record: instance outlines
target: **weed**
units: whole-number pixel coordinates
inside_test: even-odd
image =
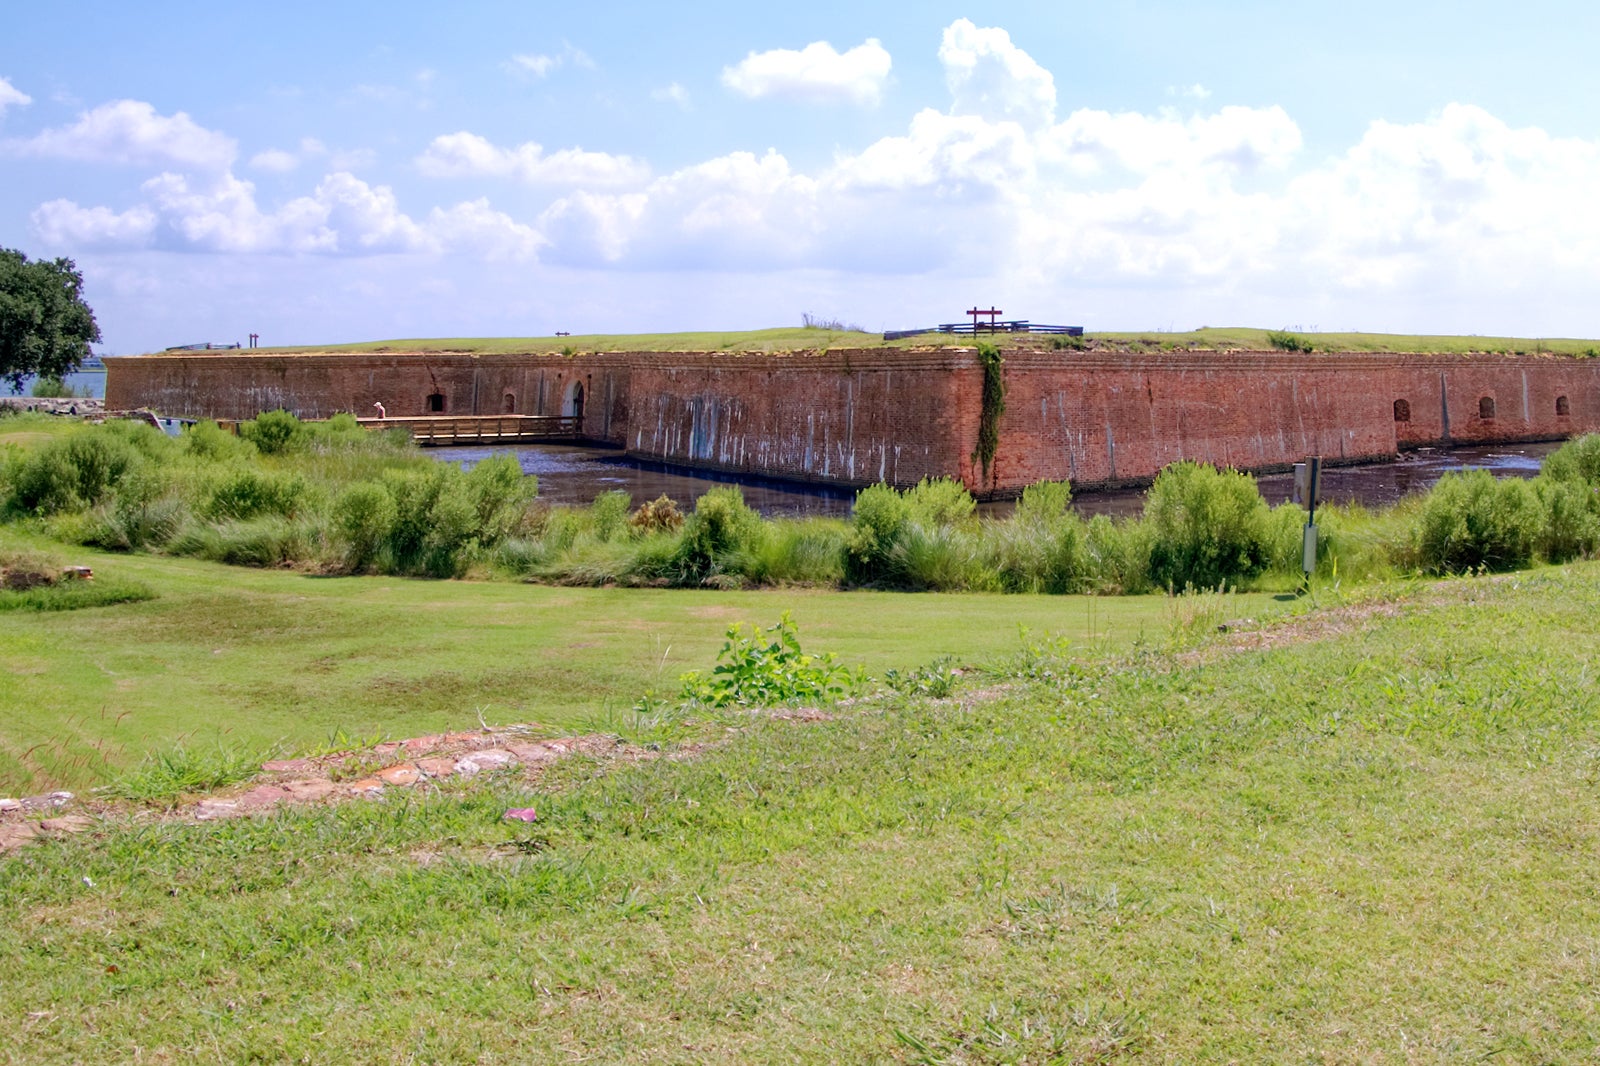
[[[831,703],[859,691],[867,677],[860,667],[852,670],[839,663],[833,652],[818,656],[802,652],[797,628],[787,611],[775,625],[764,630],[738,622],[729,628],[716,665],[708,676],[694,671],[682,676],[681,701],[716,708],[735,706],[771,706],[790,703],[813,702]]]
[[[902,672],[894,669],[884,672],[884,682],[895,692],[905,696],[923,697],[942,699],[951,695],[959,681],[960,676],[953,656],[942,656],[925,665]]]
[[[105,796],[154,806],[173,807],[186,796],[211,791],[249,779],[259,772],[262,761],[272,754],[219,743],[211,747],[191,748],[181,745],[167,751],[151,754],[124,776],[95,790]]]

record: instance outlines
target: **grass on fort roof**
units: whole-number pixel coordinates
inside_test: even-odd
[[[795,327],[748,331],[708,331],[673,333],[591,334],[562,337],[448,338],[399,339],[343,344],[264,348],[258,352],[283,354],[333,352],[543,353],[547,354],[642,351],[680,352],[685,351],[777,352],[886,346],[879,333]],[[1593,357],[1600,354],[1600,340],[1572,338],[1525,338],[1458,335],[1414,335],[1352,332],[1298,332],[1316,351],[1389,352],[1457,354],[1484,353],[1515,355],[1560,354]],[[1242,327],[1206,328],[1184,332],[1116,331],[1087,333],[1086,339],[1115,347],[1270,350],[1269,330]],[[929,333],[888,342],[888,346],[971,345],[970,338]],[[1048,336],[999,335],[1002,343],[1049,347],[1053,340]]]

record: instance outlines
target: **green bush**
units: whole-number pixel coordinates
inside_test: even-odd
[[[771,523],[766,536],[749,561],[746,576],[756,583],[766,585],[835,585],[843,579],[843,562],[849,530],[847,525],[835,519],[809,518]]]
[[[346,565],[353,571],[362,571],[374,565],[387,545],[397,514],[395,499],[382,484],[366,482],[350,486],[335,499],[332,511],[333,529],[342,548]]]
[[[252,457],[256,452],[255,447],[247,440],[224,430],[214,421],[207,420],[196,423],[185,431],[180,439],[183,450],[195,458],[210,462],[221,462]]]
[[[904,493],[910,520],[925,527],[953,527],[969,524],[975,511],[976,502],[962,483],[951,478],[923,479]]]
[[[1058,521],[1069,515],[1072,497],[1070,485],[1067,481],[1041,481],[1026,487],[1018,501],[1014,515],[1014,521],[1031,525],[1047,525]]]
[[[1475,569],[1504,570],[1529,565],[1544,527],[1544,513],[1537,491],[1527,481],[1516,478],[1498,480],[1485,470],[1447,473],[1428,494],[1419,515],[1417,556],[1423,568],[1434,573],[1460,573]]]
[[[1151,535],[1150,576],[1158,588],[1181,589],[1190,586],[1207,590],[1233,584],[1262,572],[1272,555],[1268,522],[1270,511],[1251,476],[1232,470],[1223,471],[1209,465],[1186,461],[1167,466],[1157,477],[1146,500],[1144,518]]]
[[[293,518],[303,507],[308,490],[307,480],[296,474],[285,474],[247,466],[234,469],[214,486],[202,510],[206,518],[244,520],[266,515],[276,515]]]
[[[305,427],[297,417],[285,410],[280,410],[261,413],[256,419],[242,423],[239,428],[240,436],[254,444],[261,453],[267,455],[277,455],[294,451],[306,442],[308,434]]]
[[[904,497],[892,487],[881,483],[860,490],[855,500],[844,568],[847,579],[852,583],[860,585],[889,582],[895,577],[896,551],[910,522],[910,508]]]
[[[1600,486],[1600,434],[1586,434],[1567,442],[1545,459],[1542,465],[1542,473],[1555,480],[1577,480],[1586,482],[1592,486]]]
[[[608,542],[624,536],[629,530],[629,520],[631,505],[631,495],[624,491],[614,490],[602,493],[591,503],[590,512],[593,534],[599,541]]]
[[[14,475],[12,489],[12,506],[25,512],[43,515],[92,507],[136,465],[138,457],[133,447],[120,437],[100,429],[87,429],[70,436],[49,442],[22,462]]]
[[[465,475],[464,488],[476,515],[476,536],[485,546],[496,543],[516,530],[523,524],[527,507],[537,494],[537,478],[524,474],[515,454],[507,452],[495,455],[478,463]]]
[[[892,571],[901,587],[942,591],[991,591],[999,588],[999,579],[987,566],[978,538],[967,531],[949,526],[925,526],[912,522],[905,529],[896,546]]]
[[[1140,594],[1151,590],[1152,527],[1149,523],[1135,519],[1116,520],[1104,514],[1094,516],[1087,524],[1085,532],[1085,546],[1091,578],[1097,590],[1110,593],[1127,594]]]
[[[736,485],[713,488],[698,499],[694,511],[685,522],[678,551],[678,566],[687,579],[703,581],[712,576],[736,572],[737,568],[728,565],[733,556],[758,552],[765,531],[764,524],[759,515],[745,504],[741,491]]]
[[[1592,554],[1600,543],[1600,517],[1597,513],[1596,489],[1587,481],[1555,478],[1541,472],[1531,483],[1543,512],[1543,521],[1536,544],[1537,554],[1550,562],[1562,562]]]

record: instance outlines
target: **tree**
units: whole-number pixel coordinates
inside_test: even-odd
[[[31,261],[22,252],[0,247],[0,377],[11,384],[13,391],[20,391],[24,378],[30,375],[59,379],[75,370],[90,353],[89,345],[102,337],[92,311],[81,297],[82,277],[70,258]]]

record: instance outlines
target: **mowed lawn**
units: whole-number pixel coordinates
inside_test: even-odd
[[[48,787],[76,788],[106,781],[150,751],[214,742],[291,751],[325,743],[340,732],[351,738],[401,737],[490,723],[538,723],[553,735],[604,727],[648,691],[670,697],[682,671],[710,669],[733,621],[769,626],[790,610],[807,651],[831,651],[879,676],[948,655],[968,663],[985,662],[1020,648],[1019,627],[1066,637],[1085,647],[1164,639],[1173,613],[1166,599],[864,593],[803,590],[747,592],[551,588],[507,582],[446,582],[373,577],[330,578],[228,567],[186,559],[117,555],[54,547],[57,557],[94,566],[98,575],[141,581],[160,595],[145,602],[59,613],[0,612],[0,796]],[[1284,609],[1267,596],[1239,597],[1240,612]]]
[[[1394,599],[1319,610],[1256,639],[1216,632],[1199,648],[1138,647],[1096,656],[1025,655],[943,701],[879,698],[811,724],[741,714],[713,724],[708,747],[632,765],[567,761],[535,786],[509,777],[333,808],[199,826],[113,818],[89,833],[0,858],[1,1061],[625,1062],[1188,1063],[1593,1062],[1600,1030],[1600,707],[1593,652],[1600,640],[1600,567],[1589,565],[1417,586]],[[877,608],[831,631],[840,644],[893,616]],[[537,806],[537,823],[507,823],[506,806]]]

